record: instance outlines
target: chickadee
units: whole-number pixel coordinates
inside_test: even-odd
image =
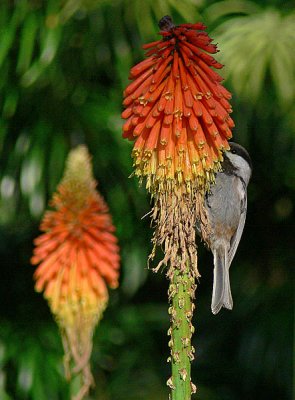
[[[247,208],[247,188],[252,172],[252,165],[250,157],[248,153],[241,145],[230,142],[230,150],[223,153],[222,171],[216,174],[216,179],[205,199],[205,206],[208,216],[211,232],[209,236],[208,244],[214,256],[214,278],[211,308],[213,314],[217,314],[222,307],[232,310],[233,302],[230,288],[229,269],[237,249],[244,228]]]

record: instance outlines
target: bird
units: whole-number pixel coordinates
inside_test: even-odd
[[[217,314],[223,307],[230,310],[233,308],[233,303],[230,285],[229,269],[240,241],[245,224],[247,208],[247,187],[252,174],[252,163],[249,154],[245,148],[238,144],[233,142],[229,142],[230,149],[223,152],[222,170],[216,173],[215,182],[210,187],[210,189],[205,196],[205,209],[208,216],[210,231],[207,243],[213,254],[214,261],[213,286],[211,308],[213,314]]]

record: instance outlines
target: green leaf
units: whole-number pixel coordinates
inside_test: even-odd
[[[35,350],[33,346],[29,351],[24,352],[20,354],[20,357],[18,361],[18,371],[17,382],[16,386],[18,391],[22,396],[26,395],[30,392],[32,388],[34,372],[35,368],[35,359],[34,361],[35,354]]]
[[[3,111],[2,111],[4,119],[5,118],[11,118],[15,113],[18,102],[19,96],[19,94],[17,90],[13,88],[8,88],[9,91],[7,95],[6,96],[3,107]]]
[[[23,86],[28,87],[34,84],[38,79],[45,71],[47,67],[51,64],[54,59],[60,43],[61,35],[62,31],[62,27],[58,25],[54,28],[47,29],[44,38],[41,45],[42,47],[41,53],[39,59],[33,63],[31,67],[26,71],[21,80]]]
[[[10,49],[12,47],[13,41],[15,37],[17,25],[17,19],[15,18],[11,20],[9,24],[5,26],[5,30],[4,27],[0,32],[1,39],[0,44],[0,66],[1,68],[2,64]]]
[[[226,75],[231,81],[236,92],[245,99],[250,99],[254,105],[263,94],[266,83],[266,78],[270,71],[271,84],[276,90],[278,102],[281,107],[292,104],[295,98],[295,93],[294,86],[289,83],[294,81],[295,69],[295,59],[292,44],[295,40],[295,34],[291,27],[294,17],[290,18],[282,15],[276,10],[271,9],[253,15],[242,17],[236,17],[229,20],[220,25],[212,35],[218,40],[221,52],[218,56],[218,59],[225,64],[225,71]]]
[[[18,55],[18,60],[16,69],[18,73],[24,73],[30,66],[36,41],[36,36],[38,28],[38,24],[39,22],[36,17],[35,13],[31,12],[25,20],[21,31],[20,38],[20,45]]]
[[[13,9],[14,11],[9,21],[4,22],[0,31],[0,38],[1,36],[0,45],[0,68],[4,60],[12,46],[15,38],[17,28],[25,16],[27,11],[27,1],[16,2],[16,6]]]
[[[223,17],[228,16],[231,14],[251,14],[259,12],[260,8],[257,4],[251,1],[243,0],[227,0],[223,1],[216,2],[205,9],[204,15],[205,19],[213,23],[219,19]]]
[[[155,33],[156,27],[154,22],[153,19],[151,7],[150,0],[146,1],[136,0],[134,9],[137,26],[143,40],[146,40],[151,37],[151,34]]]
[[[198,11],[197,4],[192,2],[188,0],[184,1],[172,0],[168,0],[168,1],[172,8],[174,8],[184,19],[187,22],[195,21],[199,15]]]

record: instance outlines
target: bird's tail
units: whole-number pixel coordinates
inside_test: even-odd
[[[211,309],[213,314],[217,314],[223,306],[224,307],[230,310],[233,308],[233,303],[230,286],[229,271],[227,252],[224,248],[220,248],[214,251],[214,277],[212,298]]]

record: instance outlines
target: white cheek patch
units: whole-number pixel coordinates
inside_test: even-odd
[[[228,152],[226,154],[229,159],[233,165],[234,167],[238,169],[237,175],[241,177],[245,182],[247,186],[250,179],[251,174],[251,170],[249,165],[247,161],[242,157],[236,154],[235,154]]]

